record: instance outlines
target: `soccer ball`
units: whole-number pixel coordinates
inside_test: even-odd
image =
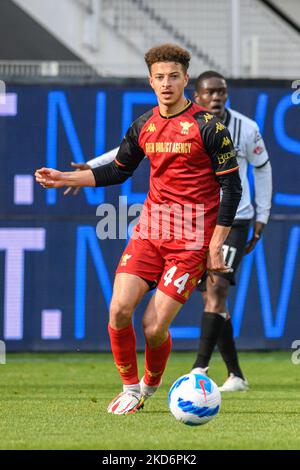
[[[170,410],[174,417],[185,424],[194,426],[204,424],[214,418],[219,412],[221,405],[221,395],[217,385],[209,378],[204,375],[194,373],[190,373],[182,376],[175,381],[169,392],[168,398]]]

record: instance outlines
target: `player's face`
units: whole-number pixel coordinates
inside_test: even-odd
[[[206,107],[210,112],[216,116],[221,117],[224,115],[225,109],[225,105],[228,95],[226,81],[218,77],[211,77],[213,78],[206,79],[201,82],[201,85],[195,93],[194,96],[196,102],[202,106]]]
[[[160,62],[152,64],[151,68],[151,74],[149,77],[150,84],[157,96],[159,104],[165,106],[169,113],[176,112],[176,107],[183,106],[185,101],[184,94],[184,89],[188,82],[188,75],[184,70],[180,63],[172,62]]]

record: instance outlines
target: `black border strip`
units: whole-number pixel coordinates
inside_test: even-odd
[[[70,78],[62,77],[29,77],[1,76],[0,74],[0,80],[3,80],[7,86],[47,86],[56,87],[69,86],[67,87],[78,86],[92,87],[99,86],[113,88],[120,87],[120,86],[128,88],[144,88],[150,91],[148,79],[127,77],[118,78],[114,77],[68,77]],[[228,77],[226,81],[229,87],[275,87],[273,88],[280,87],[291,90],[291,82],[296,78],[284,79],[257,78],[253,79],[246,78],[234,79]],[[194,85],[196,81],[196,78],[190,78],[187,89],[194,89]]]

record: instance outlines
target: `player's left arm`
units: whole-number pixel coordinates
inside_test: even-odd
[[[255,196],[256,216],[253,234],[252,238],[248,242],[245,250],[246,254],[250,253],[255,248],[256,244],[261,237],[265,226],[268,221],[270,213],[272,197],[272,170],[267,150],[257,125],[254,125],[247,139],[247,144],[246,149],[248,162],[253,165],[254,185]]]
[[[212,271],[227,272],[231,270],[225,265],[222,250],[222,246],[229,233],[240,201],[242,192],[242,188],[239,173],[239,167],[236,158],[236,154],[229,131],[221,122],[214,118],[207,123],[201,130],[202,140],[211,158],[214,171],[223,193],[220,205],[216,226],[209,246],[208,269]]]

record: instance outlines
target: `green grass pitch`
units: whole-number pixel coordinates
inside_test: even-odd
[[[120,382],[110,354],[8,354],[7,363],[0,366],[0,423],[0,449],[104,449],[108,450],[125,449],[165,450],[238,449],[300,449],[300,366],[292,365],[291,354],[282,352],[256,353],[240,353],[240,360],[251,387],[251,391],[232,394],[222,394],[222,410],[216,418],[204,426],[190,427],[176,421],[168,411],[167,396],[170,386],[177,377],[188,372],[194,359],[194,353],[178,353],[172,352],[166,372],[163,385],[153,398],[147,402],[143,411],[127,416],[110,415],[106,413],[106,405],[120,390]],[[209,374],[218,384],[222,383],[226,375],[224,366],[218,354],[214,354]],[[141,371],[143,357],[139,354],[139,364]]]

